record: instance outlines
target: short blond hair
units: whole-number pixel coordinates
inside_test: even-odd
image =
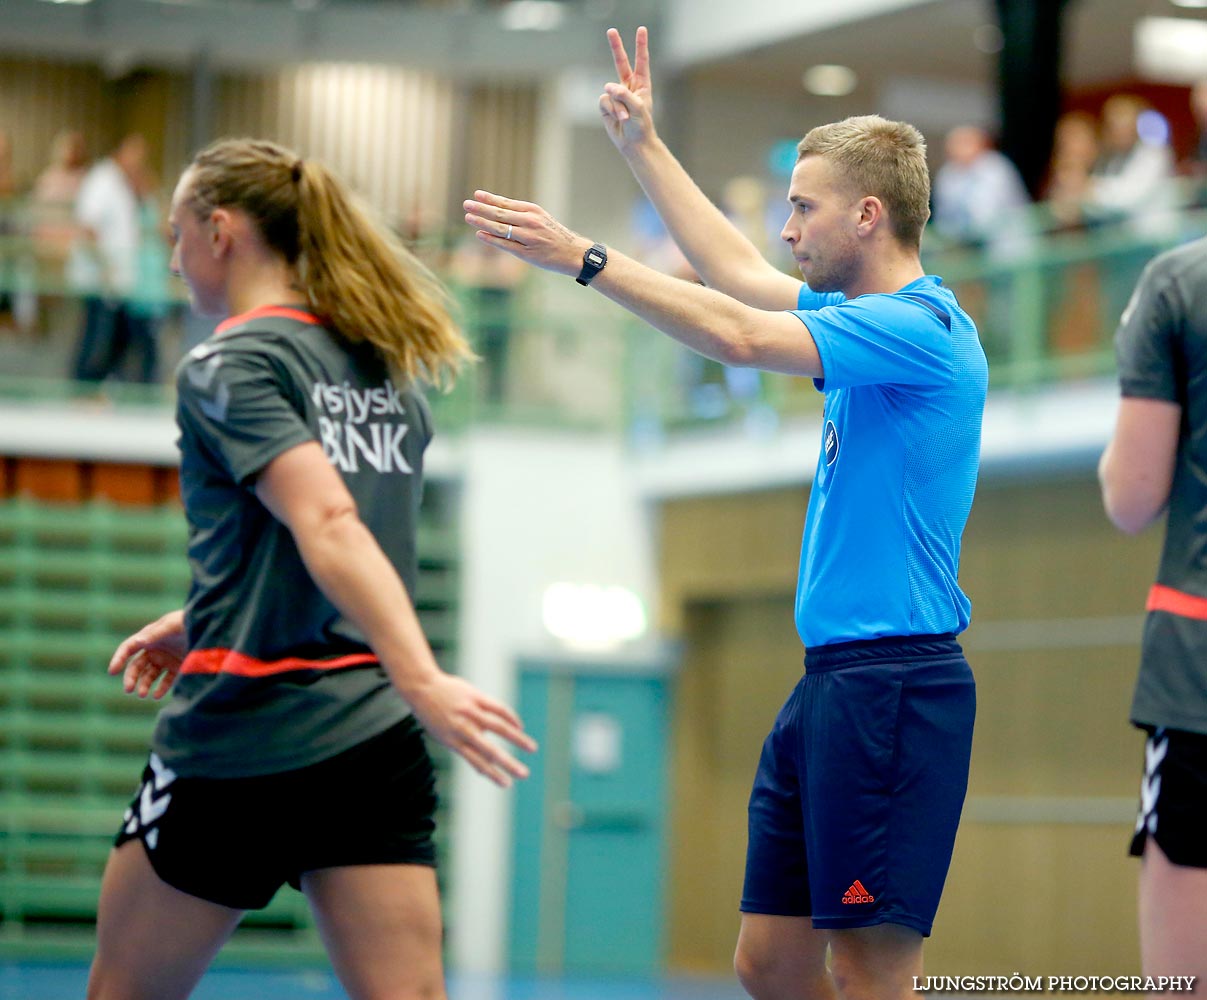
[[[899,242],[910,247],[919,247],[923,230],[930,214],[930,177],[926,159],[926,145],[922,134],[911,124],[887,120],[877,115],[853,117],[813,128],[798,144],[798,161],[808,156],[824,157],[840,170],[846,185],[860,195],[871,195],[879,199],[887,210],[891,230]]]

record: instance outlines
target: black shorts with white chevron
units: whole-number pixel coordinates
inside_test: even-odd
[[[1142,856],[1147,838],[1151,836],[1173,864],[1207,869],[1207,735],[1163,728],[1149,729],[1145,747],[1145,771],[1141,784],[1140,802],[1130,852],[1134,856]]]
[[[436,864],[433,840],[436,797],[433,767],[419,725],[410,717],[385,732],[325,761],[297,770],[248,778],[222,779],[179,777],[152,754],[115,842],[117,846],[140,840],[158,876],[171,886],[195,896],[236,909],[263,909],[285,882],[298,889],[302,874],[315,869],[368,864]]]

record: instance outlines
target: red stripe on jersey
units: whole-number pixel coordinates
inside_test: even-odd
[[[221,334],[236,326],[242,325],[254,319],[270,317],[287,318],[313,325],[321,325],[321,321],[314,314],[298,308],[274,306],[264,306],[227,318],[215,328],[215,334]]]
[[[352,654],[325,660],[312,660],[293,657],[270,661],[261,660],[232,650],[212,648],[191,651],[186,657],[181,666],[180,674],[226,674],[250,677],[264,677],[286,672],[302,670],[330,670],[378,662],[373,653]]]
[[[1160,584],[1154,584],[1150,590],[1146,605],[1147,611],[1162,611],[1193,619],[1207,620],[1207,598],[1198,597]]]

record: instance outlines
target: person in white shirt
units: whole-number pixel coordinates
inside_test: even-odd
[[[137,350],[139,364],[135,374],[138,381],[153,382],[156,376],[156,348],[154,323],[147,317],[129,310],[129,302],[137,281],[141,234],[139,180],[146,167],[146,141],[139,133],[126,136],[111,155],[95,164],[85,176],[76,199],[75,216],[85,233],[73,248],[67,270],[69,285],[83,297],[85,319],[73,365],[73,376],[80,382],[99,383],[122,369],[128,353]]]
[[[1030,249],[1032,244],[1027,215],[1031,200],[1018,168],[1003,154],[994,148],[989,133],[979,126],[963,125],[950,129],[945,140],[945,160],[935,176],[933,224],[939,233],[953,242],[982,248],[995,259],[1015,259]]]
[[[1016,275],[1008,266],[1029,256],[1034,246],[1029,194],[1018,169],[1010,159],[994,147],[989,132],[977,125],[961,125],[950,130],[945,137],[945,161],[936,174],[933,189],[933,228],[947,243],[984,253],[991,263],[1004,265],[1000,270],[991,270],[984,282],[984,313],[978,320],[986,350],[995,358],[1010,356],[1010,340],[1016,325],[1014,310]]]
[[[1169,125],[1144,100],[1131,94],[1117,94],[1107,99],[1102,108],[1102,156],[1092,172],[1086,207],[1091,217],[1105,222],[1124,221],[1136,235],[1159,239],[1172,233],[1177,223],[1174,155],[1169,144]]]

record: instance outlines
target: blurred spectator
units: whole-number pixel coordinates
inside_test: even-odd
[[[12,145],[8,133],[0,129],[0,330],[11,326],[12,299],[10,285],[12,280],[11,271],[9,241],[13,227],[14,198],[16,186],[12,166]]]
[[[488,405],[501,406],[507,398],[509,358],[515,331],[515,290],[525,271],[523,263],[508,255],[495,253],[472,234],[457,245],[450,260],[450,276],[464,292],[470,321],[471,343],[482,359],[482,368],[479,376],[480,398]]]
[[[727,182],[722,190],[719,206],[729,220],[767,259],[773,259],[772,251],[782,252],[782,243],[779,238],[783,218],[769,218],[766,185],[757,177],[737,176]],[[778,422],[774,410],[763,402],[763,376],[759,369],[752,367],[737,367],[725,365],[723,371],[725,386],[731,402],[745,411],[746,429],[756,434],[772,431]]]
[[[1174,165],[1168,121],[1136,95],[1120,94],[1110,97],[1102,107],[1102,153],[1092,175],[1085,204],[1089,220],[1123,223],[1136,238],[1136,242],[1104,257],[1099,269],[1103,321],[1112,328],[1117,324],[1145,264],[1158,246],[1174,234],[1177,222]]]
[[[0,200],[10,199],[16,195],[18,191],[12,160],[12,141],[7,132],[0,130]]]
[[[1118,94],[1109,98],[1102,108],[1102,153],[1092,174],[1086,200],[1086,209],[1093,218],[1126,221],[1136,233],[1148,236],[1162,236],[1170,233],[1175,221],[1174,161],[1167,120],[1136,95]],[[1129,290],[1135,281],[1128,281]]]
[[[781,205],[776,205],[776,215],[768,212],[768,195],[765,183],[757,177],[741,175],[733,178],[724,185],[720,199],[720,208],[745,237],[750,240],[765,257],[771,256],[773,252],[778,256],[782,251],[782,242],[778,236],[783,223]]]
[[[20,329],[28,329],[33,321],[33,295],[28,287],[28,275],[23,273],[22,260],[18,239],[21,234],[21,220],[17,195],[21,193],[12,164],[12,142],[5,130],[0,130],[0,329],[16,326]]]
[[[1092,173],[1099,157],[1099,141],[1097,124],[1093,116],[1083,111],[1073,111],[1062,114],[1055,126],[1052,155],[1042,195],[1057,228],[1078,228],[1085,224],[1084,205],[1089,195]]]
[[[86,141],[82,132],[74,130],[64,130],[57,133],[52,142],[49,162],[35,181],[33,195],[39,202],[50,205],[72,205],[88,168]]]
[[[1189,166],[1189,172],[1200,178],[1207,178],[1207,77],[1196,82],[1191,88],[1189,101],[1190,109],[1196,125],[1196,139]]]
[[[80,186],[87,171],[87,151],[83,134],[73,130],[63,130],[56,135],[51,146],[50,161],[35,180],[28,209],[28,218],[35,257],[36,281],[43,322],[59,323],[58,315],[64,311],[56,307],[63,302],[66,263],[73,243],[81,236],[81,229],[74,217],[75,203]]]
[[[1050,229],[1070,233],[1088,226],[1086,208],[1092,174],[1099,156],[1098,123],[1094,116],[1084,111],[1070,111],[1060,116],[1055,127],[1052,155],[1043,191]],[[1096,264],[1075,261],[1044,269],[1045,311],[1049,348],[1057,353],[1081,353],[1094,349],[1101,339],[1101,322],[1098,309],[1101,295],[1098,271]]]
[[[138,382],[153,383],[157,378],[159,329],[167,313],[171,295],[169,284],[170,268],[169,233],[167,221],[167,206],[164,201],[158,177],[145,163],[133,179],[139,213],[139,240],[136,273],[127,308],[132,320],[145,326],[147,339],[144,349],[133,359],[134,369],[129,373]]]
[[[949,130],[945,142],[945,161],[936,174],[934,184],[934,225],[937,232],[948,240],[965,246],[982,249],[995,258],[1015,259],[1029,249],[1031,241],[1028,226],[1029,195],[1018,169],[1006,156],[994,148],[987,130],[966,124]]]
[[[641,197],[633,205],[630,222],[635,240],[634,258],[663,273],[698,283],[699,279],[684,255],[672,239],[652,203],[646,197]]]
[[[156,352],[154,324],[129,306],[137,283],[142,232],[140,188],[146,166],[146,141],[139,133],[126,136],[113,153],[93,166],[82,181],[76,205],[76,217],[89,234],[75,243],[68,265],[69,282],[84,296],[85,315],[72,375],[80,382],[99,383],[122,368],[131,350],[139,352],[138,381],[151,381],[155,378]]]
[[[1182,167],[1182,172],[1191,178],[1192,190],[1190,197],[1191,203],[1197,207],[1207,206],[1207,77],[1196,82],[1190,90],[1189,105],[1196,127],[1195,143],[1190,155]]]
[[[32,192],[32,232],[39,258],[59,265],[59,279],[72,244],[79,235],[79,227],[74,218],[75,203],[88,166],[86,144],[82,132],[65,130],[58,133],[52,142],[50,161],[36,179]]]
[[[991,263],[1008,265],[1023,258],[1033,246],[1029,215],[1030,199],[1018,168],[1003,154],[994,148],[988,132],[979,126],[965,125],[950,129],[944,142],[945,161],[935,175],[933,187],[933,224],[936,232],[954,245],[984,252]],[[980,309],[975,296],[965,301],[965,306],[976,315],[984,347],[993,359],[1009,356],[1016,286],[1015,271],[1008,267],[991,270],[984,282],[984,303]]]

